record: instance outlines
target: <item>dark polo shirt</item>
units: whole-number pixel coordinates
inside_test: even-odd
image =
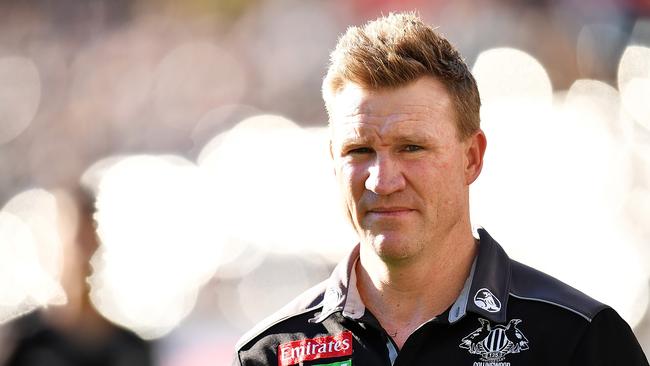
[[[648,361],[627,323],[611,308],[543,273],[510,259],[499,245],[485,230],[479,229],[480,240],[478,253],[464,287],[455,303],[443,313],[423,324],[411,335],[399,350],[374,316],[365,307],[358,293],[354,268],[359,256],[359,246],[336,268],[329,279],[307,291],[242,338],[237,347],[234,365],[325,365],[329,366],[428,365],[478,366],[593,365],[648,366]]]

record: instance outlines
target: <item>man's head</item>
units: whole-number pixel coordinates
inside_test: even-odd
[[[451,45],[411,14],[397,14],[369,23],[363,28],[351,28],[341,39],[332,57],[332,65],[325,80],[323,92],[330,118],[331,148],[336,174],[350,219],[365,247],[369,246],[385,261],[402,260],[433,251],[425,249],[456,239],[461,231],[470,236],[468,187],[479,175],[486,143],[485,137],[479,127],[479,98],[475,83],[467,68]]]
[[[329,115],[332,114],[331,100],[348,83],[354,83],[371,90],[392,89],[403,86],[425,76],[430,76],[440,81],[446,88],[451,97],[456,116],[459,138],[463,139],[480,129],[480,99],[476,83],[467,66],[456,49],[444,38],[423,22],[413,13],[397,13],[372,21],[361,27],[350,27],[340,39],[335,49],[331,54],[331,63],[323,83],[322,92]]]

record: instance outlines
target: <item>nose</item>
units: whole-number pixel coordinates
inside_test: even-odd
[[[405,187],[405,180],[399,162],[387,154],[383,154],[377,153],[374,160],[368,169],[368,176],[365,182],[365,188],[379,195],[388,195],[403,190]]]

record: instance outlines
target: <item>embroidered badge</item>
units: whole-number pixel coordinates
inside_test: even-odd
[[[491,291],[486,288],[482,288],[478,290],[474,297],[474,303],[480,308],[487,311],[492,313],[500,311],[501,307],[501,304],[498,298],[495,297],[491,292]]]
[[[323,304],[323,313],[326,313],[334,309],[338,306],[342,299],[342,294],[340,289],[333,287],[328,287],[324,295]]]
[[[326,358],[330,358],[348,356],[352,354],[352,335],[350,331],[346,331],[338,335],[299,340],[281,344],[278,347],[278,365],[282,366],[286,366],[298,364],[302,362]],[[340,365],[349,365],[343,363]],[[332,365],[339,365],[335,363]]]
[[[475,354],[481,356],[480,360],[486,362],[501,362],[507,354],[516,353],[529,349],[529,341],[517,327],[522,321],[519,319],[511,319],[507,325],[500,325],[492,326],[488,320],[484,319],[478,319],[482,326],[470,334],[463,338],[459,347],[468,350],[470,354]]]

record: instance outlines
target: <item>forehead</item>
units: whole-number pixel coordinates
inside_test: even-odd
[[[456,128],[454,111],[451,98],[444,85],[434,78],[423,77],[405,86],[397,88],[373,90],[364,88],[357,84],[348,82],[332,99],[330,111],[330,125],[334,139],[357,137],[366,137],[374,135],[379,137],[390,136],[396,133],[412,135],[428,135],[451,131],[455,135]]]

